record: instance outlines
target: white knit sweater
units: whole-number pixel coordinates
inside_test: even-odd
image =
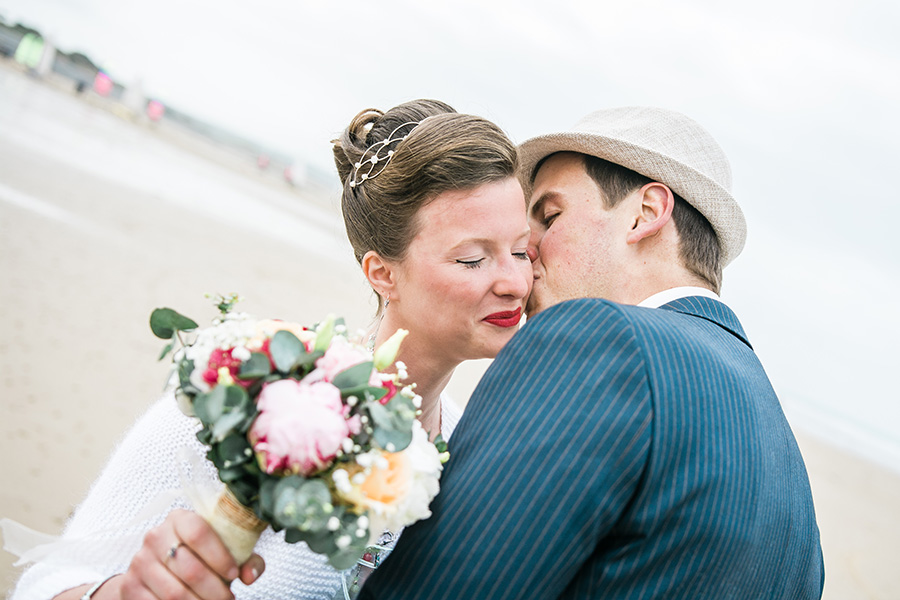
[[[80,544],[63,565],[53,562],[39,562],[23,572],[10,600],[47,600],[70,588],[98,581],[110,575],[124,572],[138,549],[144,533],[162,522],[172,508],[191,508],[183,493],[164,511],[143,523],[132,523],[146,504],[166,491],[180,489],[182,473],[188,473],[192,481],[214,486],[218,479],[214,466],[205,459],[206,448],[195,438],[200,423],[180,413],[172,396],[163,396],[139,419],[117,447],[103,471],[66,525],[63,536],[67,540],[92,539]],[[312,553],[304,543],[286,544],[282,534],[266,529],[254,550],[266,560],[266,570],[257,582],[248,587],[236,580],[231,589],[239,600],[262,599],[331,600],[340,584],[339,575],[320,555]],[[462,412],[448,397],[442,395],[442,435],[448,440]],[[187,454],[197,455],[203,467],[202,472],[192,473]],[[103,540],[96,540],[97,531],[103,531]]]

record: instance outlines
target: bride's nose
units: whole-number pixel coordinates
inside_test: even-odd
[[[538,259],[539,253],[539,248],[542,237],[542,233],[533,227],[528,241],[527,250],[527,255],[533,264]]]
[[[529,264],[522,261],[515,262],[509,261],[502,266],[500,272],[495,280],[493,288],[494,293],[500,296],[511,296],[515,298],[523,298],[529,294],[533,280],[532,270]],[[525,265],[529,268],[521,268]]]

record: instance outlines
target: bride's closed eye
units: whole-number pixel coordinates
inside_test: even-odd
[[[481,259],[471,260],[470,261],[457,259],[456,262],[463,265],[467,268],[479,268],[484,259],[482,257]]]
[[[527,254],[527,251],[523,251],[521,252],[513,252],[512,255],[518,259],[523,260],[530,260],[530,259]]]

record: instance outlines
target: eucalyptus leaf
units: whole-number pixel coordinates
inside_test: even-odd
[[[305,532],[303,539],[313,552],[328,556],[338,551],[336,544],[336,539],[339,534],[335,532],[330,531],[326,529],[313,532]]]
[[[298,543],[299,542],[304,541],[304,533],[299,530],[295,528],[286,528],[285,531],[285,541],[290,544]]]
[[[184,393],[196,395],[200,393],[192,383],[191,384],[190,376],[193,370],[193,360],[183,359],[177,363],[177,373],[179,380],[179,385]]]
[[[224,406],[227,408],[232,408],[239,407],[246,411],[252,403],[252,401],[244,388],[238,385],[221,385],[216,387],[219,388],[224,387],[226,396]]]
[[[250,429],[259,412],[257,407],[255,405],[251,405],[251,409],[250,412],[246,413],[246,417],[244,421],[240,423],[235,427],[235,431],[245,435]]]
[[[227,437],[215,445],[215,452],[219,460],[224,468],[228,468],[246,463],[254,459],[254,453],[249,443],[244,435],[239,434],[235,434]]]
[[[214,390],[224,390],[224,399],[221,405],[221,412],[211,423],[212,436],[215,441],[219,441],[233,433],[245,433],[257,411],[255,405],[250,397],[244,389],[237,385],[218,385]],[[217,404],[214,408],[218,408]]]
[[[344,388],[340,390],[342,397],[346,398],[350,396],[356,396],[357,398],[361,398],[368,402],[380,400],[387,394],[388,390],[382,387],[374,387],[367,384],[354,387]]]
[[[327,556],[337,551],[335,543],[336,537],[334,533],[326,529],[319,531],[307,531],[296,528],[286,528],[285,538],[288,543],[296,543],[301,541],[307,544],[313,552]]]
[[[295,491],[301,487],[306,482],[305,478],[299,475],[290,475],[277,479],[274,490],[274,494],[277,496],[286,490],[293,490]]]
[[[375,441],[380,447],[392,452],[398,452],[408,447],[412,440],[412,435],[411,431],[395,429],[389,429],[382,427],[376,427],[373,434]]]
[[[354,566],[365,551],[366,543],[356,544],[352,544],[346,548],[328,556],[328,561],[335,570],[342,571],[350,568]]]
[[[367,361],[348,368],[338,373],[334,378],[332,382],[334,386],[338,387],[341,391],[357,389],[368,387],[373,369],[373,365],[372,361]]]
[[[217,386],[207,393],[199,394],[194,398],[193,407],[196,415],[205,426],[211,426],[224,414],[226,397],[225,386]]]
[[[271,364],[269,358],[265,354],[259,353],[251,353],[250,358],[240,366],[239,377],[243,380],[263,377],[271,373]]]
[[[220,442],[233,433],[237,428],[246,418],[246,413],[238,407],[222,415],[212,426],[212,436],[214,441]]]
[[[289,373],[302,356],[307,353],[304,345],[296,336],[289,332],[284,330],[280,330],[272,337],[270,345],[270,353],[277,369],[283,373]]]
[[[306,531],[320,530],[326,526],[328,520],[334,513],[334,508],[331,502],[331,494],[327,486],[321,479],[305,480],[298,488],[292,485],[278,486],[275,493],[274,517],[277,522],[287,527],[293,527]]]
[[[260,486],[259,499],[260,506],[264,516],[264,520],[271,522],[274,520],[275,490],[280,479],[275,477],[267,476],[262,481]]]
[[[294,366],[297,367],[306,367],[313,364],[320,358],[324,355],[324,352],[313,350],[315,351],[301,355],[296,362]]]
[[[204,445],[209,446],[212,442],[212,435],[210,430],[204,427],[196,434],[197,439]]]
[[[227,483],[227,487],[232,491],[239,502],[245,506],[251,507],[257,496],[255,482],[243,478]]]
[[[150,326],[153,334],[162,339],[171,339],[174,335],[176,331],[190,331],[197,328],[198,324],[189,318],[169,308],[157,308],[151,313],[150,320]]]
[[[219,478],[222,482],[227,483],[235,482],[245,476],[246,472],[242,467],[239,466],[235,467],[218,469]]]
[[[343,512],[340,518],[340,526],[338,530],[332,533],[333,543],[333,549],[327,553],[329,564],[338,569],[345,569],[348,562],[355,557],[354,561],[364,553],[368,543],[368,531],[363,530],[362,535],[358,535],[360,515],[350,512]],[[338,548],[337,540],[342,538],[350,543]]]
[[[163,349],[160,355],[159,356],[158,360],[162,360],[172,350],[174,346],[174,342],[169,342]]]
[[[378,387],[366,386],[361,390],[361,394],[369,401],[379,401],[388,393],[387,389],[382,387]]]
[[[244,463],[253,458],[253,448],[250,447],[250,442],[242,435],[230,435],[219,444],[219,455],[234,464]]]
[[[366,407],[369,412],[374,430],[374,440],[380,447],[392,452],[396,452],[405,449],[412,440],[412,421],[415,417],[415,410],[410,401],[404,397],[397,395],[392,401],[392,410],[376,402],[369,403]],[[409,402],[408,406],[403,401]]]

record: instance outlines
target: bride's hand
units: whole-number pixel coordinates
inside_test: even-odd
[[[146,535],[141,548],[134,557],[127,571],[118,579],[119,597],[138,600],[156,598],[173,599],[182,598],[210,600],[229,600],[234,597],[229,588],[230,583],[239,577],[247,585],[256,581],[265,568],[263,559],[255,554],[239,568],[218,536],[201,516],[189,511],[175,510],[170,513],[162,524],[150,530]]]

